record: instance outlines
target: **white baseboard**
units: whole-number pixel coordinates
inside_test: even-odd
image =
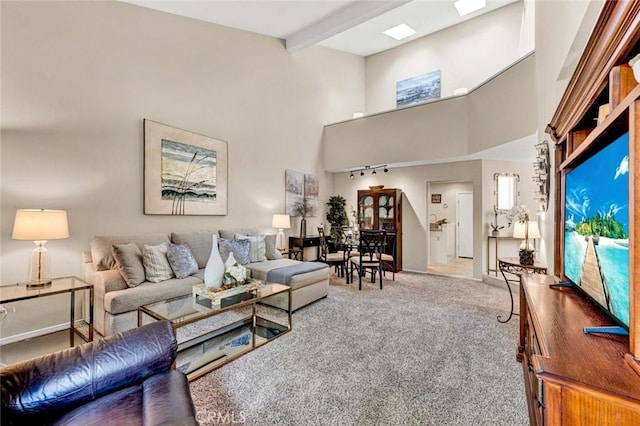
[[[65,330],[69,330],[69,323],[63,323],[55,325],[35,330],[6,337],[0,338],[0,345],[4,345],[33,338],[59,331]]]

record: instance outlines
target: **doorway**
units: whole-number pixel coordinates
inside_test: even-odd
[[[473,278],[473,181],[436,181],[427,183],[427,243],[428,249],[427,272],[432,274],[468,278]],[[459,235],[464,234],[460,241]]]

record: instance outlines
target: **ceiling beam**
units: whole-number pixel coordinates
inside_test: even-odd
[[[387,0],[385,1],[356,1],[312,24],[292,34],[286,38],[286,47],[288,51],[292,53],[318,43],[324,40],[391,10],[410,2],[410,0]]]

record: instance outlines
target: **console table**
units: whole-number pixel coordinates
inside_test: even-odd
[[[516,283],[520,283],[520,277],[524,274],[528,273],[541,274],[547,274],[547,267],[534,260],[534,264],[530,265],[521,264],[518,257],[509,257],[507,258],[499,258],[498,261],[500,271],[508,288],[511,302],[510,314],[506,320],[502,320],[500,315],[497,316],[497,320],[502,323],[506,323],[511,319],[513,315],[520,315],[514,311],[514,302],[512,290],[510,286],[511,282]],[[518,277],[511,279],[506,276],[507,273]]]
[[[304,261],[304,249],[308,247],[316,247],[316,261],[320,256],[320,235],[312,235],[310,236],[303,237],[289,236],[289,246],[290,254],[292,249],[296,248],[301,250],[300,256],[299,260]]]

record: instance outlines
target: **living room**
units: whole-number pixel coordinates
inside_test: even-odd
[[[52,276],[82,275],[80,256],[95,235],[128,234],[232,228],[251,225],[271,232],[271,216],[284,210],[284,170],[293,169],[318,176],[321,213],[308,221],[310,230],[324,222],[324,200],[337,193],[356,206],[355,191],[377,183],[405,191],[405,231],[413,236],[405,240],[405,253],[411,253],[406,270],[422,273],[427,271],[428,245],[427,181],[472,181],[474,186],[474,277],[481,286],[487,255],[485,244],[493,201],[493,173],[514,172],[521,176],[523,202],[535,212],[530,153],[525,161],[487,160],[465,157],[522,138],[531,153],[536,142],[549,138],[545,131],[598,14],[598,6],[588,2],[538,2],[535,6],[535,55],[525,59],[536,79],[532,92],[535,103],[515,106],[530,112],[531,132],[508,138],[494,136],[500,129],[493,129],[473,141],[479,144],[445,155],[442,144],[435,143],[426,158],[415,158],[410,147],[398,150],[392,142],[364,159],[358,157],[364,140],[355,140],[352,148],[336,149],[343,139],[327,139],[327,128],[338,126],[360,111],[372,116],[395,107],[376,99],[376,83],[371,72],[385,54],[364,57],[316,46],[289,53],[280,39],[183,17],[121,2],[3,2],[0,9],[2,24],[2,241],[1,279],[3,284],[25,281],[30,245],[11,239],[15,211],[21,208],[62,209],[68,211],[70,239],[51,241]],[[221,139],[228,143],[228,213],[223,216],[160,216],[143,214],[143,122],[145,118]],[[53,329],[68,321],[68,298],[57,296],[46,303],[27,303],[16,310],[13,322],[2,329],[2,338]],[[541,231],[539,260],[547,266],[554,265],[554,217],[550,214],[539,216]],[[428,162],[390,168],[388,174],[350,180],[348,171],[368,164],[403,163],[420,159]],[[519,32],[525,3],[517,2],[495,12],[510,16],[513,33]],[[517,45],[502,65],[496,65],[495,73],[527,56]],[[506,304],[507,291],[488,287],[485,293]],[[492,73],[464,84],[472,89],[492,77]],[[443,75],[443,92],[459,86],[448,86],[455,77]],[[513,93],[493,93],[496,98],[514,98]],[[295,221],[287,235],[297,234]]]

